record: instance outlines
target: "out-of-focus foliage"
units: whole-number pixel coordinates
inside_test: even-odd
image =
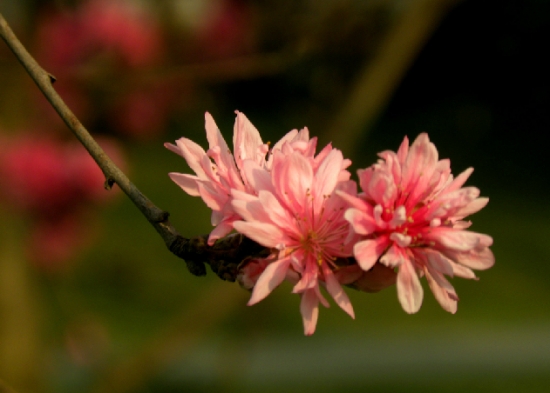
[[[171,213],[171,220],[186,237],[210,232],[209,212],[198,199],[186,196],[168,180],[168,171],[188,172],[183,160],[163,149],[163,143],[185,136],[205,145],[203,114],[211,111],[229,141],[236,108],[246,113],[267,140],[277,140],[289,130],[306,126],[325,144],[331,141],[353,160],[352,170],[372,164],[377,151],[394,148],[406,133],[411,138],[427,130],[443,157],[451,158],[455,173],[473,165],[472,182],[492,201],[477,216],[472,230],[493,235],[496,265],[476,282],[454,280],[460,299],[457,315],[446,315],[428,295],[420,312],[412,317],[401,310],[393,287],[375,295],[351,292],[357,320],[351,321],[335,308],[321,310],[323,321],[314,337],[303,337],[296,299],[285,295],[292,287],[284,285],[259,304],[247,308],[248,292],[211,274],[202,279],[190,275],[127,198],[103,190],[101,177],[4,44],[0,43],[0,379],[20,392],[316,391],[543,392],[550,384],[549,297],[550,260],[547,156],[548,61],[545,54],[550,15],[546,1],[356,0],[180,0],[148,1],[68,0],[0,2],[0,10],[29,50],[57,80],[55,86],[94,136],[107,142],[136,185],[160,207]]]

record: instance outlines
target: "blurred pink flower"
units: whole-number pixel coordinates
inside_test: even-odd
[[[42,271],[48,273],[56,273],[71,266],[70,262],[75,256],[80,251],[92,243],[95,238],[98,234],[97,226],[93,220],[81,210],[77,210],[70,212],[65,212],[56,216],[36,219],[29,231],[29,237],[26,241],[26,253],[31,263]]]
[[[418,277],[425,275],[432,291],[443,308],[452,313],[456,312],[458,298],[454,289],[443,275],[475,279],[472,269],[484,270],[494,265],[494,256],[489,248],[492,244],[492,238],[488,235],[467,231],[471,223],[462,219],[480,210],[487,204],[489,198],[480,198],[478,189],[474,187],[462,187],[473,170],[469,168],[454,179],[451,173],[449,159],[438,160],[438,152],[426,134],[420,134],[411,146],[406,137],[397,152],[385,151],[379,154],[382,159],[367,169],[358,171],[360,186],[363,192],[358,196],[340,193],[352,206],[344,215],[357,234],[363,237],[354,247],[354,255],[360,267],[367,272],[378,262],[389,267],[398,269],[397,282],[398,298],[404,310],[409,313],[416,313],[421,305],[424,294]]]
[[[122,134],[141,140],[149,140],[158,136],[164,132],[170,113],[173,109],[176,101],[177,95],[173,85],[170,85],[157,83],[139,88],[134,88],[114,99],[113,103],[108,113],[114,128]]]
[[[337,259],[351,256],[353,243],[348,222],[344,219],[343,212],[347,206],[346,202],[335,194],[335,190],[353,192],[355,184],[349,180],[349,173],[345,169],[349,164],[340,151],[328,146],[314,157],[316,139],[306,141],[286,141],[271,154],[270,166],[262,166],[252,160],[246,160],[243,166],[245,179],[254,189],[254,194],[232,189],[232,207],[243,218],[232,225],[239,232],[262,245],[273,249],[272,261],[259,276],[254,286],[249,305],[255,304],[263,299],[286,278],[295,283],[293,292],[301,295],[301,311],[306,336],[314,333],[318,317],[319,302],[328,308],[329,304],[320,291],[321,283],[340,307],[353,318],[354,314],[350,301],[332,270],[338,269]]]
[[[89,243],[93,235],[93,215],[87,214],[89,206],[113,198],[113,192],[107,192],[104,188],[105,177],[97,165],[83,147],[75,142],[66,143],[53,138],[27,133],[3,139],[0,149],[0,198],[4,205],[29,219],[28,255],[35,264],[45,270],[56,271],[65,265],[76,253]],[[97,140],[118,165],[124,166],[122,155],[116,144],[110,140]]]
[[[84,2],[74,12],[45,12],[38,20],[36,37],[38,45],[37,56],[46,66],[53,68],[52,72],[66,71],[84,63],[96,56],[111,56],[122,65],[134,68],[153,64],[163,55],[164,47],[161,26],[154,18],[135,2],[120,0],[89,0]]]
[[[196,51],[198,57],[204,59],[221,59],[228,58],[250,53],[254,50],[256,39],[256,29],[254,21],[255,17],[254,9],[246,1],[238,0],[216,0],[211,1],[206,13],[194,31]]]
[[[91,0],[85,2],[80,12],[80,22],[83,32],[84,43],[89,45],[90,49],[101,51],[106,50],[119,57],[121,61],[130,67],[137,67],[151,64],[159,58],[164,50],[160,25],[151,16],[147,11],[134,2],[125,0]]]
[[[38,60],[42,65],[59,78],[56,88],[80,119],[89,123],[107,124],[116,131],[129,136],[145,139],[157,136],[164,131],[180,90],[189,89],[189,83],[168,83],[157,80],[144,81],[139,78],[130,84],[112,84],[107,81],[130,71],[138,75],[149,68],[157,66],[164,60],[165,48],[162,26],[144,6],[128,0],[85,0],[71,12],[56,12],[49,10],[38,17],[36,32],[36,51]],[[41,112],[40,116],[47,115],[49,122],[61,125],[59,117],[43,97],[34,92]],[[96,119],[104,116],[108,119]]]

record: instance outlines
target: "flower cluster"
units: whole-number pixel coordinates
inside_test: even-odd
[[[242,113],[236,112],[232,154],[210,114],[206,113],[206,130],[209,147],[207,152],[191,140],[183,138],[165,146],[185,159],[195,175],[170,173],[171,179],[190,195],[200,196],[212,211],[212,223],[215,227],[209,238],[209,245],[234,230],[271,250],[270,257],[248,261],[240,270],[239,281],[245,288],[253,290],[248,305],[258,303],[285,280],[293,284],[292,292],[301,295],[301,312],[306,336],[314,333],[318,317],[319,303],[328,308],[328,303],[321,290],[322,286],[340,307],[353,318],[353,308],[342,286],[346,285],[368,292],[376,292],[397,282],[398,299],[407,313],[418,312],[424,293],[418,278],[425,276],[434,295],[443,308],[453,314],[456,310],[458,298],[454,289],[445,276],[477,278],[471,269],[487,269],[493,265],[494,258],[490,248],[492,237],[466,230],[471,224],[463,219],[484,207],[489,199],[479,197],[479,189],[472,187],[462,187],[472,171],[471,167],[453,179],[449,160],[439,160],[437,150],[425,134],[420,134],[410,147],[406,137],[397,152],[387,151],[380,153],[380,160],[369,168],[358,170],[360,192],[347,169],[352,162],[329,144],[317,153],[317,138],[310,138],[308,129],[292,130],[270,148],[262,140],[258,131]]]
[[[27,225],[25,232],[26,252],[29,259],[35,266],[45,272],[54,273],[68,268],[78,252],[85,248],[94,238],[97,219],[90,207],[101,206],[112,200],[113,193],[106,193],[102,186],[106,179],[95,162],[82,146],[46,135],[40,129],[22,131],[0,139],[0,201],[7,212],[23,216]],[[97,140],[121,167],[126,165],[121,150],[114,140],[102,138]]]

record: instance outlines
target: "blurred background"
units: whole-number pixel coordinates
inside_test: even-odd
[[[354,322],[335,306],[321,310],[316,335],[304,338],[297,296],[289,296],[290,285],[283,285],[258,305],[247,307],[248,293],[235,284],[220,281],[213,273],[199,279],[187,273],[184,263],[168,252],[159,236],[120,191],[104,191],[102,175],[44,99],[3,42],[0,47],[0,392],[4,382],[19,392],[334,392],[550,392],[550,275],[548,142],[550,90],[546,52],[550,26],[550,2],[542,0],[461,1],[455,0],[135,0],[22,0],[0,3],[0,11],[43,67],[58,78],[55,86],[71,108],[138,187],[161,208],[170,212],[172,222],[185,237],[208,233],[210,212],[198,198],[189,197],[167,178],[168,171],[189,172],[184,160],[164,148],[162,143],[186,136],[205,146],[204,111],[211,112],[227,140],[231,140],[235,109],[244,112],[267,140],[276,141],[289,130],[308,126],[323,146],[330,141],[353,161],[353,170],[373,164],[378,150],[396,150],[405,135],[412,139],[426,130],[444,158],[450,158],[455,175],[471,165],[476,169],[469,182],[492,200],[474,219],[473,230],[493,235],[496,266],[479,274],[480,281],[452,280],[461,299],[456,316],[444,312],[427,289],[421,312],[409,316],[400,308],[394,286],[375,295],[348,291],[357,314]]]

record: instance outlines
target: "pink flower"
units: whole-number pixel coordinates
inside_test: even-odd
[[[432,291],[443,308],[452,313],[456,312],[458,298],[454,289],[443,275],[476,279],[473,269],[481,270],[490,268],[494,263],[494,257],[489,247],[493,244],[490,236],[465,230],[472,224],[462,219],[484,208],[489,198],[480,198],[478,188],[462,186],[474,169],[469,168],[454,179],[451,173],[449,160],[438,160],[438,152],[426,134],[420,134],[411,146],[406,137],[397,152],[387,151],[378,154],[382,159],[367,169],[358,171],[362,192],[358,197],[339,193],[353,206],[345,212],[345,217],[362,240],[354,245],[354,255],[360,267],[367,272],[378,261],[390,268],[398,268],[397,283],[398,298],[404,310],[409,313],[416,313],[422,304],[423,292],[419,279],[424,274]]]
[[[0,201],[13,211],[23,214],[28,225],[25,241],[28,257],[39,268],[52,273],[57,272],[70,265],[72,259],[87,246],[91,244],[97,232],[96,215],[90,208],[94,205],[106,202],[114,196],[113,192],[107,192],[104,188],[105,176],[92,158],[82,146],[74,142],[67,143],[47,135],[47,130],[36,130],[37,132],[27,132],[3,139],[0,148]],[[103,139],[98,141],[119,166],[125,167],[121,152],[115,141]]]
[[[301,294],[301,311],[306,336],[314,333],[318,317],[318,305],[330,306],[319,289],[322,284],[338,305],[353,318],[354,314],[352,306],[333,271],[340,268],[337,259],[351,256],[353,244],[348,224],[343,215],[347,203],[335,194],[335,189],[353,193],[356,183],[349,181],[349,173],[345,169],[350,162],[344,159],[341,152],[328,146],[315,156],[316,138],[309,140],[306,128],[302,132],[303,140],[295,139],[300,133],[295,133],[276,145],[266,164],[262,166],[253,160],[246,160],[242,163],[243,177],[255,193],[246,193],[236,189],[232,190],[232,207],[243,219],[233,223],[234,229],[262,245],[273,249],[272,259],[258,277],[258,271],[265,267],[258,262],[250,268],[252,279],[248,284],[242,279],[246,286],[254,285],[249,305],[255,304],[263,299],[286,278],[295,283],[293,292]]]
[[[81,23],[84,35],[92,49],[110,50],[118,55],[123,62],[131,67],[137,67],[149,65],[159,59],[164,51],[160,24],[151,16],[151,11],[145,9],[134,2],[122,0],[91,0],[83,4],[81,11]]]
[[[258,131],[242,113],[236,111],[237,117],[235,122],[233,143],[236,155],[235,160],[228,147],[212,116],[208,113],[205,114],[205,125],[209,148],[207,152],[194,142],[186,138],[181,138],[176,141],[176,145],[166,143],[165,147],[183,157],[196,175],[176,173],[169,173],[170,178],[188,194],[194,196],[200,196],[208,207],[212,209],[211,224],[216,227],[210,234],[208,242],[211,246],[218,239],[228,234],[233,228],[233,222],[240,219],[239,215],[235,212],[231,204],[231,190],[235,189],[243,192],[252,192],[241,177],[242,164],[244,159],[249,159],[260,164],[264,163],[268,147],[262,141]]]

